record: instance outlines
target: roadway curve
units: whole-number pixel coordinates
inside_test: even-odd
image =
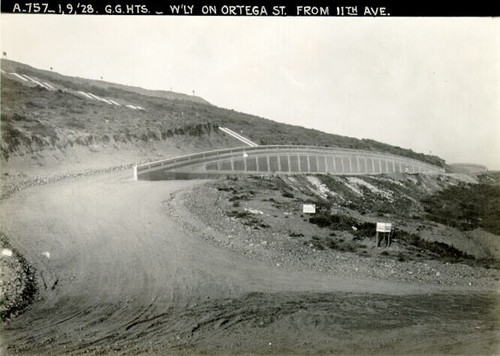
[[[2,333],[2,349],[8,353],[49,354],[95,352],[169,352],[182,350],[186,352],[302,352],[327,351],[340,352],[433,351],[454,350],[491,351],[491,331],[485,342],[483,334],[474,333],[474,325],[486,325],[493,303],[490,295],[447,295],[440,292],[422,298],[417,286],[362,280],[355,281],[324,274],[283,271],[209,244],[204,239],[185,232],[170,218],[166,205],[176,192],[198,185],[201,181],[134,181],[128,172],[111,174],[35,187],[20,192],[3,202],[0,214],[3,232],[11,238],[11,244],[33,264],[38,272],[40,293],[38,299],[24,314],[5,324]],[[447,319],[455,320],[444,330],[436,332]],[[467,306],[480,304],[481,308],[463,313]],[[380,338],[379,330],[386,327],[388,331]],[[458,309],[462,313],[459,319],[455,317]],[[454,338],[450,346],[450,332]]]

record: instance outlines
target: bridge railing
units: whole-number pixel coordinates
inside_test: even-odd
[[[424,167],[431,171],[442,171],[441,167],[436,166],[414,159],[407,157],[394,155],[389,153],[374,151],[353,149],[311,146],[283,145],[270,145],[266,146],[261,146],[251,147],[249,146],[241,147],[215,150],[181,156],[173,158],[161,160],[139,165],[136,168],[138,174],[144,173],[161,168],[170,169],[178,168],[189,165],[198,164],[211,161],[215,158],[221,159],[228,158],[232,158],[237,154],[253,154],[257,153],[267,154],[275,152],[286,153],[283,151],[300,151],[306,153],[339,154],[359,155],[400,160]]]

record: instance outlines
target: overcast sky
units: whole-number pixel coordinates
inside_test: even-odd
[[[172,90],[189,94],[195,93],[215,105],[261,116],[272,120],[358,138],[369,138],[421,152],[438,155],[449,163],[466,162],[486,164],[490,169],[500,169],[500,18],[320,18],[220,17],[12,15],[1,14],[1,48],[9,58],[43,69],[52,68],[62,74],[104,80],[154,89]]]

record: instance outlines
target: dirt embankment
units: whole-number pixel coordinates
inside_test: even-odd
[[[496,289],[499,285],[500,273],[498,269],[480,266],[480,261],[451,247],[454,241],[458,246],[461,238],[469,241],[470,237],[461,236],[460,232],[433,223],[428,230],[416,229],[422,225],[421,221],[408,223],[403,227],[401,216],[397,220],[401,231],[394,237],[390,247],[377,247],[374,224],[368,224],[368,229],[362,230],[373,217],[368,214],[360,215],[351,210],[337,206],[334,213],[347,219],[349,225],[326,228],[311,222],[312,217],[302,213],[302,206],[298,191],[294,191],[295,197],[270,189],[276,181],[269,177],[267,182],[260,182],[267,187],[259,186],[254,179],[222,180],[196,187],[193,191],[183,193],[171,201],[169,211],[183,226],[218,246],[222,246],[238,252],[246,256],[271,263],[280,269],[314,271],[353,278],[368,278],[415,283],[423,288],[434,285],[456,287],[470,290],[483,289]],[[405,240],[408,236],[406,231],[418,231],[429,240],[419,240],[416,246]],[[298,187],[294,178],[291,184],[282,189],[286,192]],[[428,242],[445,239],[450,245]],[[378,218],[391,221],[396,217],[384,215]]]

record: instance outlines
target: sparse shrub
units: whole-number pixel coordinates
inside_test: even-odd
[[[355,202],[350,202],[344,205],[346,206],[346,207],[350,209],[355,210],[358,208],[357,204],[353,203]]]
[[[314,248],[318,249],[319,250],[324,250],[325,248],[321,241],[313,239],[310,243],[314,246]]]
[[[241,220],[241,223],[244,225],[253,227],[259,229],[263,229],[270,228],[269,224],[264,223],[257,217],[253,214],[247,211],[241,211],[233,210],[230,212],[226,213],[228,217],[233,217]]]
[[[327,246],[331,249],[335,249],[334,250],[338,249],[338,246],[336,241],[334,240],[330,240],[327,242]]]
[[[356,225],[357,229],[354,233],[355,239],[360,239],[366,237],[370,237],[374,235],[375,233],[376,228],[376,224],[375,223],[367,222],[363,222],[365,223],[358,224]]]
[[[220,186],[216,188],[219,190],[217,191],[221,191],[232,192],[230,191],[236,192],[234,188],[230,187]]]
[[[361,246],[354,242],[346,242],[342,239],[336,240],[332,239],[328,239],[330,240],[326,241],[326,245],[328,248],[342,252],[356,252],[359,248]]]
[[[321,215],[317,215],[319,216],[313,216],[309,218],[309,222],[313,224],[317,225],[320,227],[327,227],[331,225],[331,222],[329,217]]]
[[[231,217],[240,218],[246,218],[252,216],[249,212],[245,211],[238,211],[234,210],[232,211],[227,213],[227,216]]]
[[[263,198],[262,201],[269,202],[278,203],[274,198]]]
[[[356,244],[352,243],[346,243],[339,246],[341,247],[337,248],[342,252],[355,252],[358,246]]]
[[[309,218],[309,222],[316,225],[320,227],[328,227],[333,230],[352,230],[352,227],[355,226],[357,227],[359,225],[355,219],[345,215],[331,215],[325,212],[323,213],[319,213]],[[364,223],[360,226],[371,226],[366,224],[372,223]]]

